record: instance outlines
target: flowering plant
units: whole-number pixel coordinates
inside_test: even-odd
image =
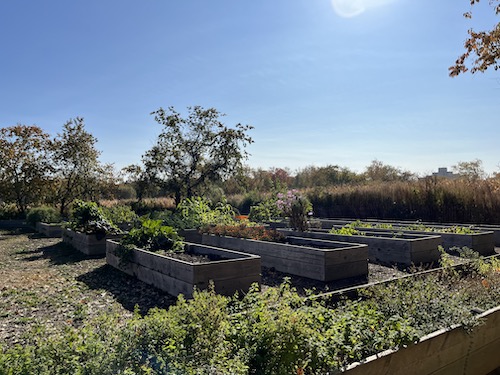
[[[300,194],[298,190],[294,189],[289,191],[285,194],[281,193],[277,193],[277,198],[276,205],[281,212],[283,217],[288,217],[290,227],[295,230],[304,231],[309,228],[308,219],[307,221],[308,216],[312,215],[312,204],[306,197]]]

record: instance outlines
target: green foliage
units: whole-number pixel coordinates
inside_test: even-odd
[[[191,228],[198,228],[202,226],[209,225],[224,224],[229,225],[235,223],[234,216],[235,216],[234,209],[224,200],[218,203],[212,208],[209,201],[206,198],[200,197],[185,198],[177,207],[176,212],[178,219],[180,219],[179,224],[182,229]]]
[[[354,222],[356,223],[347,224],[344,226],[340,228],[332,228],[329,232],[329,233],[334,234],[351,236],[352,235],[361,235],[361,236],[365,235],[365,233],[355,228],[357,227],[358,222]]]
[[[129,223],[133,223],[138,219],[138,215],[134,212],[130,206],[126,205],[116,205],[109,207],[105,207],[102,209],[105,216],[113,223],[117,225],[122,224]]]
[[[271,199],[267,199],[254,206],[251,206],[248,218],[251,222],[262,223],[269,222],[280,218],[281,213],[276,203],[276,199],[272,198]]]
[[[115,227],[113,223],[106,217],[101,207],[100,208],[96,202],[87,202],[79,200],[75,200],[73,203],[71,215],[70,228],[76,231],[89,234],[96,234],[104,236],[104,235],[109,234],[118,233],[119,229]]]
[[[219,236],[228,236],[232,237],[274,242],[285,242],[285,236],[281,233],[273,229],[268,229],[263,226],[248,226],[244,224],[238,225],[226,225],[206,226],[200,229],[201,233],[211,234]]]
[[[20,213],[17,207],[14,203],[6,203],[2,202],[1,204],[0,202],[0,220],[4,220],[19,219],[23,218],[23,217],[22,213]]]
[[[219,118],[224,115],[213,108],[205,109],[199,106],[189,107],[189,115],[184,118],[172,106],[166,111],[162,108],[152,113],[156,122],[163,126],[163,131],[159,136],[156,145],[143,156],[144,170],[143,176],[152,176],[151,179],[159,183],[168,191],[174,193],[176,204],[180,203],[182,198],[190,198],[196,194],[200,194],[209,184],[221,182],[236,174],[242,167],[242,162],[248,155],[242,148],[253,142],[251,137],[246,134],[253,127],[246,125],[236,124],[234,128],[228,128]]]
[[[85,130],[84,118],[76,117],[75,119],[71,119],[63,125],[63,132],[57,135],[53,142],[53,152],[52,159],[55,167],[54,176],[53,199],[60,207],[60,214],[66,213],[69,205],[76,199],[85,200],[97,199],[99,188],[100,179],[95,177],[99,175],[104,176],[104,169],[100,164],[98,158],[100,153],[95,147],[97,140],[93,135]]]
[[[41,128],[34,126],[17,125],[0,129],[0,195],[3,201],[10,203],[15,203],[19,212],[24,216],[28,207],[42,203],[42,198],[46,196],[47,188],[49,184],[49,177],[52,167],[49,156],[51,142],[48,135]]]
[[[169,226],[164,226],[161,220],[142,219],[140,227],[131,229],[130,231],[123,236],[120,242],[122,246],[132,245],[136,247],[150,251],[158,251],[160,250],[168,252],[184,252],[184,244],[181,237],[177,233],[175,229]]]
[[[26,217],[27,222],[34,226],[36,222],[51,223],[57,223],[61,221],[61,217],[57,211],[54,207],[44,206],[39,206],[41,207],[36,207],[29,210]]]
[[[447,266],[444,271],[404,278],[358,290],[358,294],[351,299],[332,301],[317,298],[305,300],[299,296],[286,280],[280,287],[260,290],[256,284],[245,295],[232,298],[217,295],[212,288],[206,291],[195,291],[193,300],[185,300],[181,295],[176,304],[167,310],[153,309],[144,318],[137,314],[127,319],[113,315],[104,315],[95,319],[84,321],[81,327],[68,327],[61,331],[49,334],[39,327],[29,334],[30,341],[24,345],[0,346],[0,374],[106,374],[298,374],[316,374],[337,373],[349,364],[385,350],[402,348],[415,342],[424,335],[459,323],[469,330],[478,324],[471,310],[486,310],[500,304],[500,259],[482,259],[474,255],[471,263],[453,271]],[[464,255],[470,256],[468,249],[462,249]]]

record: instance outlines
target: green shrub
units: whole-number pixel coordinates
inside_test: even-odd
[[[281,213],[276,203],[276,199],[268,199],[255,206],[250,207],[250,212],[248,218],[251,222],[262,223],[269,222],[275,220],[280,219]]]
[[[138,215],[134,212],[130,206],[126,205],[114,205],[114,206],[102,208],[104,216],[109,219],[113,224],[117,225],[129,223],[133,223],[138,219]]]
[[[87,202],[79,200],[75,200],[72,205],[70,228],[76,231],[89,234],[95,234],[103,236],[107,234],[114,234],[119,232],[119,230],[105,215],[103,209],[94,202]]]
[[[18,210],[16,205],[12,203],[6,203],[2,202],[1,204],[0,202],[0,220],[5,220],[22,219],[23,215]]]
[[[43,206],[33,208],[28,211],[26,219],[29,224],[34,225],[38,222],[49,223],[57,223],[61,221],[60,213],[53,207]]]
[[[205,198],[201,197],[185,198],[177,207],[176,214],[180,220],[179,223],[182,227],[181,229],[192,228],[198,228],[205,225],[228,224],[235,224],[235,219],[234,218],[235,214],[234,209],[224,200],[218,203],[212,208],[209,201]]]

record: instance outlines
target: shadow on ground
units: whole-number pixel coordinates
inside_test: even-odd
[[[162,308],[167,308],[176,302],[176,297],[172,296],[138,280],[108,265],[104,265],[92,271],[79,276],[75,279],[87,285],[90,289],[99,290],[103,289],[109,293],[126,309],[133,312],[136,304],[141,315],[145,315],[150,309],[155,307]]]
[[[63,242],[59,242],[52,245],[46,246],[31,250],[24,250],[17,253],[20,254],[34,254],[31,256],[23,258],[24,261],[34,261],[47,258],[52,265],[72,264],[91,259],[96,259],[103,258],[103,255],[91,256],[86,255],[76,250],[69,245]]]

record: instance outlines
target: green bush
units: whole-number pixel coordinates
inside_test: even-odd
[[[116,206],[106,207],[102,208],[104,216],[109,219],[113,224],[117,225],[131,223],[131,224],[138,220],[138,215],[134,212],[130,206],[126,205],[114,205]]]
[[[280,219],[281,213],[276,203],[276,199],[268,199],[262,202],[257,205],[250,208],[250,212],[248,218],[250,221],[258,223],[263,223],[272,221]]]
[[[5,220],[22,219],[23,215],[18,210],[16,205],[12,203],[6,203],[2,202],[1,204],[0,202],[0,220]]]
[[[72,205],[70,228],[76,231],[89,234],[95,234],[103,236],[107,234],[114,234],[119,233],[119,229],[106,217],[102,208],[98,206],[98,204],[94,202],[87,202],[79,200],[75,200]]]
[[[181,229],[194,228],[198,228],[205,225],[230,224],[235,224],[235,219],[234,218],[235,214],[234,210],[230,204],[223,200],[212,207],[207,199],[202,197],[185,198],[177,207],[176,214],[178,216]]]
[[[43,206],[33,208],[28,211],[26,219],[29,224],[34,225],[38,222],[49,223],[57,223],[61,221],[60,213],[53,207]]]

